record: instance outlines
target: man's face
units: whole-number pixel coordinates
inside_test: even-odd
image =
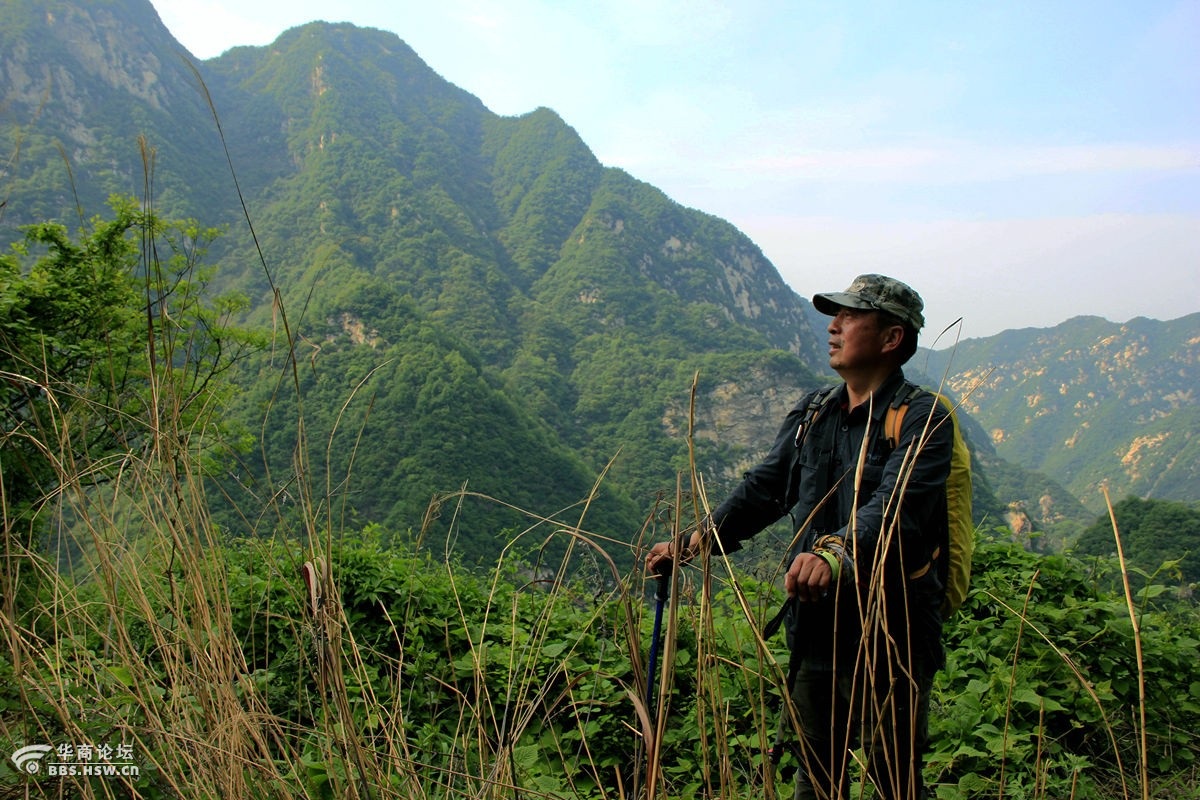
[[[838,372],[876,367],[881,363],[892,329],[881,325],[880,315],[875,311],[842,307],[836,315],[832,317],[827,329],[829,336],[829,363],[831,368]]]

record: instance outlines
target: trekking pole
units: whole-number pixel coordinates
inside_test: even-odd
[[[656,707],[654,701],[657,666],[660,642],[663,608],[668,599],[672,565],[659,563],[656,569],[655,617],[647,667],[644,699],[646,716],[643,720],[644,735],[641,739],[642,746],[637,749],[626,769],[619,772],[619,797],[639,798],[643,796],[641,782],[645,777],[648,785],[652,784],[652,765],[648,758],[652,759],[655,752]],[[642,772],[644,765],[647,771],[644,777]]]
[[[660,561],[657,571],[657,586],[655,594],[656,607],[648,665],[646,691],[646,708],[652,719],[655,715],[654,696],[658,654],[660,642],[661,626],[664,606],[669,598],[672,565],[668,562],[665,568]]]

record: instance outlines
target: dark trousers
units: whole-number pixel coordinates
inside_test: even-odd
[[[932,676],[919,678],[901,672],[868,678],[826,670],[812,670],[800,667],[790,690],[801,729],[800,764],[796,780],[794,800],[850,800],[851,751],[861,746],[865,750],[867,772],[880,800],[918,800],[924,796],[922,769],[928,738],[928,710]]]

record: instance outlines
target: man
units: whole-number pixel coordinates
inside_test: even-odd
[[[783,585],[794,604],[788,627],[795,669],[789,669],[790,695],[801,732],[795,798],[849,798],[849,753],[860,745],[866,750],[869,776],[881,798],[920,798],[924,792],[921,770],[926,747],[929,692],[934,674],[942,665],[941,618],[944,572],[937,563],[948,551],[946,488],[954,434],[945,409],[930,392],[916,392],[905,380],[901,367],[915,352],[918,332],[923,326],[923,302],[915,291],[898,280],[874,274],[859,276],[845,292],[815,295],[813,305],[829,317],[829,363],[844,382],[806,396],[786,418],[770,451],[688,541],[684,560],[706,547],[725,554],[790,511],[797,537]],[[894,449],[882,433],[888,406],[902,396],[909,402]],[[672,542],[654,544],[645,560],[652,573],[671,562]]]

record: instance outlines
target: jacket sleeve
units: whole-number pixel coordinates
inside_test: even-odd
[[[855,515],[842,529],[818,542],[815,551],[833,554],[841,561],[843,576],[854,575],[859,585],[865,585],[875,573],[882,557],[904,574],[910,574],[928,562],[932,537],[941,533],[947,525],[945,487],[950,468],[953,439],[953,423],[946,410],[931,393],[926,392],[913,399],[904,417],[898,443],[883,465],[878,488],[867,497],[857,499]]]
[[[710,515],[710,529],[724,552],[733,552],[741,548],[741,543],[784,516],[796,501],[791,479],[796,455],[796,437],[799,424],[814,393],[805,397],[786,417],[767,456],[757,465],[745,474],[743,480]]]

